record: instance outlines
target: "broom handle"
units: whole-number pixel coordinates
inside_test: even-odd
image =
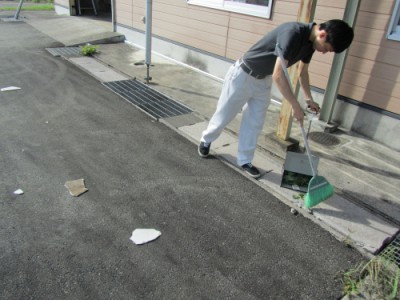
[[[301,126],[300,126],[303,137],[306,150],[307,154],[310,164],[313,176],[313,177],[317,176],[317,174],[316,170],[315,170],[313,165],[311,153],[308,142],[304,128]]]
[[[278,53],[282,67],[283,70],[287,81],[289,86],[291,88],[292,92],[293,90],[287,68],[285,64],[285,61],[283,56],[282,51],[280,48],[279,43],[276,44],[276,49]],[[306,149],[307,154],[310,164],[313,176],[314,178],[317,174],[316,171],[314,168],[312,161],[311,151],[310,151],[308,143],[306,134],[304,129],[303,126],[300,126],[304,141],[304,142]]]

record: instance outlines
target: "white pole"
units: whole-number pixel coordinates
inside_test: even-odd
[[[111,0],[111,7],[112,23],[112,31],[115,32],[116,32],[116,11],[115,13],[116,7],[116,2],[115,0]]]
[[[24,0],[21,0],[18,6],[17,10],[15,14],[14,19],[17,20],[19,19],[19,15],[23,4]]]
[[[146,0],[146,50],[145,48],[146,52],[145,62],[147,66],[147,76],[146,78],[147,84],[151,78],[149,74],[149,71],[151,63],[151,52],[152,32],[152,0]]]

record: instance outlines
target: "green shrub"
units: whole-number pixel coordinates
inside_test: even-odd
[[[91,56],[96,53],[97,53],[98,46],[93,45],[89,44],[86,45],[81,47],[81,51],[82,55],[87,56]]]

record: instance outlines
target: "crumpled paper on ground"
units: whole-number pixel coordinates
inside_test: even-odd
[[[136,229],[132,232],[132,236],[129,238],[137,245],[139,245],[147,243],[156,240],[160,235],[161,237],[161,232],[157,230],[153,229]]]
[[[85,186],[84,179],[77,179],[79,180],[67,181],[64,186],[68,189],[71,195],[77,197],[84,193],[88,191],[88,190]]]

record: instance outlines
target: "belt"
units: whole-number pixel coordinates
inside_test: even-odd
[[[266,75],[258,74],[255,72],[250,68],[246,65],[242,58],[240,58],[238,62],[239,62],[239,66],[243,69],[242,70],[251,76],[257,79],[263,79],[267,77]]]

